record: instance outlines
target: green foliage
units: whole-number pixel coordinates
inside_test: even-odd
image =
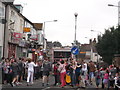
[[[118,28],[111,27],[110,29],[105,30],[105,32],[102,36],[98,36],[98,41],[96,45],[97,50],[98,52],[102,57],[104,61],[110,64],[110,62],[111,64],[114,57],[114,54],[118,54],[119,53],[120,55],[120,26],[116,27]]]
[[[62,44],[58,41],[54,41],[53,44],[54,47],[62,47]]]

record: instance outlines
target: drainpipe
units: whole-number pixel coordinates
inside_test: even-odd
[[[6,43],[5,45],[6,40],[5,40],[6,28],[6,23],[7,23],[6,19],[7,13],[7,8],[8,4],[6,2],[5,4],[5,17],[4,28],[4,32],[3,45],[3,57],[5,57],[5,47]]]

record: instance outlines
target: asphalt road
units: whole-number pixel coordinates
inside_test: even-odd
[[[46,86],[46,84],[43,88],[42,83],[42,79],[34,80],[34,84],[30,86],[27,86],[27,85],[26,81],[23,81],[22,84],[14,87],[13,86],[12,88],[10,84],[3,84],[2,86],[2,90],[22,90],[20,89],[25,90],[23,89],[28,90],[96,90],[93,85],[90,85],[85,88],[79,87],[74,87],[68,86],[68,85],[63,88],[62,88],[58,86],[53,86],[54,82],[54,78],[55,77],[51,76],[50,75],[49,86]],[[100,88],[99,90],[101,90]]]

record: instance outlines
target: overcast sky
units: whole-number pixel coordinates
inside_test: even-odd
[[[58,22],[46,22],[45,27],[45,31],[46,37],[48,41],[58,41],[62,43],[62,45],[71,45],[71,42],[72,44],[74,40],[75,26],[75,18],[74,13],[76,12],[78,13],[77,22],[77,40],[81,43],[88,43],[90,38],[96,38],[98,33],[99,35],[100,33],[98,32],[104,33],[105,29],[108,29],[109,27],[116,26],[118,23],[118,8],[116,7],[109,7],[108,4],[112,4],[117,5],[119,0],[15,0],[15,4],[22,4],[23,8],[23,15],[27,18],[32,22],[37,23],[42,23],[46,21],[58,20]],[[91,30],[97,31],[95,32],[91,32]],[[87,37],[89,38],[84,38]]]

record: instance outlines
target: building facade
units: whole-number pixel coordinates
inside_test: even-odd
[[[6,3],[6,12],[5,14],[7,23],[5,25],[5,29],[4,33],[5,32],[4,47],[4,55],[2,56],[10,58],[11,57],[16,57],[20,56],[19,53],[21,53],[21,49],[22,50],[20,45],[19,44],[23,37],[23,31],[24,23],[24,19],[21,13],[19,13],[19,10],[15,8],[16,7],[12,4]]]
[[[2,3],[2,1],[0,1],[0,32],[1,30],[0,37],[0,60],[3,55],[3,47],[4,35],[4,31],[5,17],[5,4]]]
[[[8,58],[12,58],[29,57],[37,61],[38,57],[42,56],[41,52],[43,48],[43,44],[44,40],[42,28],[43,28],[42,25],[44,24],[40,23],[33,23],[24,16],[23,17],[22,13],[21,13],[23,9],[21,5],[13,5],[13,1],[15,0],[3,0],[3,2],[0,1],[0,58],[3,57]]]

